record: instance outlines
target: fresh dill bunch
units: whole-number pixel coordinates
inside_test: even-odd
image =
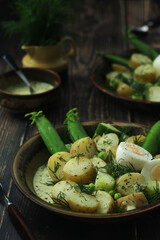
[[[22,45],[24,44],[29,46],[33,45],[40,46],[51,45],[55,44],[60,41],[63,35],[71,34],[68,29],[67,24],[74,21],[75,19],[71,10],[71,6],[72,1],[67,0],[14,0],[13,5],[10,6],[17,20],[5,21],[1,24],[7,34],[11,36],[15,34],[20,34],[21,38],[20,44]]]

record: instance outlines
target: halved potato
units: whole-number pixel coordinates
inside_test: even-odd
[[[86,157],[82,156],[78,156],[69,160],[65,165],[63,169],[63,171],[65,179],[67,179],[76,182],[80,182],[84,184],[89,183],[93,181],[95,177],[96,171],[95,167],[93,165],[91,160]]]
[[[107,172],[106,168],[105,168],[107,164],[106,163],[105,161],[100,158],[96,157],[94,157],[90,159],[92,161],[93,165],[96,169],[98,171],[99,170],[103,172]]]
[[[119,142],[119,138],[118,138],[117,134],[113,133],[109,133],[107,134],[103,134],[99,139],[96,144],[98,150],[101,151],[106,151],[112,147],[113,146],[117,146]]]
[[[70,199],[68,201],[70,207],[73,211],[87,213],[91,213],[95,212],[97,208],[99,203],[94,196],[89,195],[85,193],[80,192],[79,194],[79,192],[75,192],[70,195]]]
[[[61,181],[56,183],[53,187],[51,191],[51,194],[54,202],[55,201],[58,199],[60,200],[61,204],[59,204],[61,208],[63,206],[63,202],[64,202],[64,206],[68,201],[69,199],[71,194],[75,192],[80,192],[80,190],[77,183],[74,182],[69,180],[63,180]],[[56,204],[57,206],[59,205],[57,204]]]
[[[112,212],[112,206],[113,208],[114,201],[110,194],[104,191],[99,190],[95,192],[94,195],[97,200],[99,203],[99,204],[96,211],[98,213],[108,213]]]
[[[135,135],[137,136],[132,136],[126,139],[125,142],[130,142],[137,145],[142,146],[143,142],[144,144],[145,136],[143,135]]]
[[[122,82],[120,82],[116,90],[116,93],[120,96],[127,97],[129,97],[136,91],[127,84]]]
[[[63,179],[64,178],[63,169],[63,168],[66,163],[66,162],[70,160],[72,156],[70,153],[66,152],[58,152],[54,154],[49,158],[47,166],[49,174],[51,177],[53,181],[59,181]]]
[[[80,139],[73,143],[71,147],[70,154],[71,152],[72,156],[78,156],[79,154],[83,154],[85,156],[89,158],[94,157],[92,156],[96,155],[97,151],[96,145],[94,141],[89,137],[85,137],[85,138]]]
[[[135,173],[133,172],[131,173],[127,173],[119,177],[116,181],[117,188],[117,192],[121,193],[122,197],[123,196],[135,193],[139,191],[139,193],[142,188],[143,190],[146,185],[146,181],[143,175],[139,173]]]
[[[125,211],[133,210],[148,205],[148,201],[145,196],[142,192],[138,192],[140,193],[136,193],[128,195],[124,197],[122,197],[118,199],[117,198],[117,203],[119,207],[123,209]]]

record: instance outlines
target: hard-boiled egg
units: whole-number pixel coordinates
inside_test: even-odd
[[[116,161],[122,165],[127,166],[132,168],[132,167],[137,171],[141,171],[145,164],[151,161],[152,157],[152,155],[147,151],[141,147],[135,144],[127,142],[121,142],[118,147],[117,149],[116,156]]]
[[[156,159],[149,162],[144,166],[141,172],[141,173],[145,178],[146,180],[159,181],[160,181],[160,158],[158,159]]]
[[[157,77],[160,76],[160,55],[158,55],[153,62],[153,66],[156,72],[156,75]]]

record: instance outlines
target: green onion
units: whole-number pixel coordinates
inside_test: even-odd
[[[129,31],[127,33],[127,37],[126,39],[135,46],[137,50],[145,55],[149,56],[153,61],[159,54],[156,50],[143,42],[136,37],[136,35],[135,35]]]
[[[36,124],[39,132],[47,148],[51,154],[53,154],[57,152],[63,151],[68,152],[67,148],[66,147],[60,137],[57,131],[56,130],[46,117],[44,116],[43,111],[38,111],[40,112],[32,112],[25,115],[25,117],[31,116],[30,119],[32,121],[31,124],[32,126],[35,122]]]
[[[114,63],[121,64],[129,68],[128,61],[128,59],[121,57],[113,55],[108,54],[103,52],[97,51],[96,53],[100,56],[104,57],[105,58]]]
[[[79,121],[78,113],[76,108],[71,109],[66,115],[66,118],[64,122],[64,124],[67,124],[68,131],[72,142],[76,142],[75,141],[80,139],[83,138],[88,137],[88,136],[85,130]]]

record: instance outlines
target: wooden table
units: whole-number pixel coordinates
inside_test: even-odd
[[[128,26],[135,25],[140,25],[145,21],[159,14],[158,1],[144,0],[109,0],[105,1],[87,0],[75,8],[78,18],[72,29],[80,34],[76,39],[77,51],[76,55],[70,58],[68,72],[69,76],[68,80],[63,78],[63,85],[59,101],[53,106],[51,111],[46,111],[46,116],[55,126],[63,124],[67,111],[73,107],[77,107],[81,121],[94,120],[116,120],[143,123],[150,126],[160,119],[160,112],[151,112],[138,109],[134,109],[120,105],[117,100],[108,97],[93,86],[89,78],[90,68],[97,57],[95,53],[97,50],[115,54],[132,47],[123,40]],[[73,221],[66,219],[49,212],[26,199],[17,189],[12,180],[10,170],[10,163],[19,147],[31,136],[37,132],[36,126],[30,127],[28,121],[22,116],[14,115],[8,112],[4,109],[0,107],[0,179],[9,198],[18,208],[35,234],[38,240],[52,239],[57,240],[70,239],[68,240],[91,239],[117,239],[140,240],[156,240],[160,239],[160,213],[158,209],[150,213],[129,221],[103,224],[91,224]],[[7,213],[6,208],[0,205],[0,240],[19,240],[20,238],[12,224]],[[21,58],[24,53],[20,50],[17,40],[13,38],[9,39],[2,34],[0,37],[0,53],[1,55],[7,51],[11,53],[20,65]],[[158,28],[151,30],[149,34],[142,39],[154,47],[160,47],[160,26]],[[1,59],[0,64],[0,72],[3,73],[9,70]],[[7,9],[4,3],[1,8],[1,12],[5,16]]]

